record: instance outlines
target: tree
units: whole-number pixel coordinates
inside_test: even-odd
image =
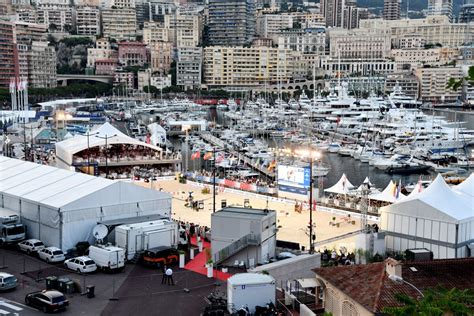
[[[467,306],[472,306],[474,303],[474,292],[471,290],[460,290],[455,288],[448,290],[439,286],[438,288],[425,290],[423,299],[417,300],[404,294],[397,294],[396,299],[404,305],[400,307],[392,307],[386,308],[382,311],[388,315],[395,316],[425,315],[432,316],[450,316],[455,315],[464,316],[472,315],[472,310]]]
[[[449,79],[447,87],[453,90],[454,91],[456,91],[464,85],[464,83],[466,83],[470,85],[474,85],[474,66],[471,66],[468,71],[468,76],[462,78],[458,80],[454,79],[456,78],[451,78]]]

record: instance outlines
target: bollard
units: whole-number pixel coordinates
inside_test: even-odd
[[[195,248],[191,247],[190,250],[190,260],[193,260],[195,255]]]
[[[118,297],[115,296],[115,277],[113,277],[112,292],[112,297],[108,299],[110,300],[113,301],[115,301],[119,300]]]
[[[203,245],[202,241],[200,241],[198,242],[199,252],[202,252],[203,250]]]

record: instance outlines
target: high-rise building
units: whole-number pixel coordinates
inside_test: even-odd
[[[28,52],[28,79],[30,87],[41,88],[47,88],[56,87],[57,83],[56,74],[56,53],[54,47],[48,46],[48,42],[42,41],[41,42],[33,41]]]
[[[200,87],[201,83],[202,73],[201,75],[202,67],[202,47],[182,47],[178,48],[177,61],[176,70],[177,68],[176,77],[176,85],[183,87],[186,90],[195,88]]]
[[[201,17],[197,14],[176,14],[172,15],[165,15],[164,20],[164,27],[169,30],[169,34],[171,35],[171,40],[176,47],[196,47],[201,43],[202,39],[202,35],[203,25]]]
[[[321,0],[320,8],[321,14],[325,17],[327,27],[342,27],[348,29],[357,28],[359,23],[358,9],[355,0]]]
[[[453,17],[453,0],[428,0],[428,15],[443,15],[448,16],[449,20],[452,21]]]
[[[464,0],[464,4],[460,7],[459,20],[460,23],[467,23],[474,22],[474,0]]]
[[[0,87],[8,87],[10,82],[11,78],[17,76],[19,71],[14,32],[14,25],[15,24],[0,20]]]
[[[210,44],[213,45],[240,46],[251,43],[254,37],[255,29],[255,11],[254,0],[209,0],[208,8],[209,14],[208,22],[209,30],[208,36]]]
[[[400,0],[384,0],[383,17],[383,19],[388,20],[396,20],[400,19]]]
[[[124,8],[113,8],[111,9],[102,10],[102,34],[106,37],[114,38],[118,40],[124,39],[133,40],[136,38],[136,30],[137,26],[136,21],[136,14],[134,9]]]
[[[76,8],[76,29],[78,35],[100,35],[100,10],[96,7],[82,6]]]

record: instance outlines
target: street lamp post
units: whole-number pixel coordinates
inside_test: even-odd
[[[118,135],[116,134],[109,136],[106,134],[105,136],[101,136],[95,135],[97,137],[103,139],[105,139],[105,159],[106,174],[106,178],[108,178],[108,139],[114,137]]]
[[[94,136],[98,134],[98,132],[91,134],[88,130],[87,134],[81,135],[83,134],[79,134],[79,135],[87,137],[87,174],[91,173],[90,172],[90,136]]]

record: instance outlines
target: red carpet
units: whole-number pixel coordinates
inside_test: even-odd
[[[195,256],[193,260],[189,261],[184,268],[191,271],[204,275],[207,275],[207,268],[205,267],[206,261],[206,254],[204,249],[210,248],[210,242],[203,241],[203,251]],[[226,281],[232,275],[228,273],[225,273],[214,268],[214,277],[222,281]],[[195,237],[191,237],[191,244],[197,246],[197,241]]]

